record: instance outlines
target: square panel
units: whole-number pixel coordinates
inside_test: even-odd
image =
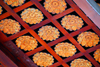
[[[27,22],[25,20],[23,20],[23,18],[21,17],[21,15],[23,13],[23,14],[26,13],[24,12],[26,9],[31,8],[32,9],[34,8],[34,9],[38,9],[40,11],[34,4],[30,6],[27,7],[28,7],[18,12],[17,13],[24,22]],[[43,16],[43,18],[40,23],[48,18],[41,12]],[[39,24],[39,23],[36,23],[36,24],[30,24],[30,23],[27,23],[29,26],[32,26],[37,24]],[[31,19],[31,16],[29,16],[29,13],[27,17],[30,17],[29,21]],[[34,17],[33,20],[36,20],[34,19],[35,17]],[[34,23],[35,21],[33,21]],[[24,13],[23,12],[24,12]],[[37,17],[37,16],[36,16]],[[25,17],[24,18],[25,18]],[[27,18],[26,18],[27,19]]]
[[[6,0],[3,0],[5,4],[6,3],[11,9],[14,9],[24,4],[24,3],[27,3],[29,0],[23,0],[21,5],[16,4],[18,3],[18,1],[14,3],[13,2],[10,2]],[[16,5],[16,6],[11,6],[11,5]],[[11,4],[11,5],[8,5],[8,4]],[[5,2],[6,1],[6,2]],[[20,2],[20,1],[19,2]],[[17,5],[18,5],[18,6]]]
[[[42,26],[42,27],[40,27],[34,30],[38,35],[40,33],[38,32],[40,28],[41,29],[43,26],[51,26],[56,28],[57,29],[55,26],[55,24],[54,26],[51,22],[47,24]],[[59,35],[61,35],[56,39],[63,37],[64,35],[58,30],[59,31]],[[48,40],[43,40],[47,43],[48,43],[52,42],[50,40],[46,41]],[[55,39],[56,40],[51,40],[53,41],[57,40]]]
[[[1,14],[0,15],[6,13],[7,11],[0,5],[1,6],[1,10],[0,10]],[[2,13],[1,11],[2,10]]]
[[[60,56],[61,54],[59,56],[63,59],[63,60],[68,58],[71,57],[72,57],[76,54],[80,53],[80,52],[75,45],[71,43],[68,39],[64,40],[60,42],[59,42],[56,44],[50,47],[56,52],[55,49],[56,45],[60,44],[58,43],[67,43],[71,44],[75,46],[76,50],[75,54],[73,56],[65,57]],[[60,47],[60,50],[63,49],[64,52],[64,48],[65,49],[63,46],[61,49]],[[69,50],[69,48],[66,48],[67,49],[65,50]],[[58,45],[60,46],[62,44]],[[62,53],[63,55],[64,53],[63,52]],[[66,45],[68,44],[63,44]],[[58,52],[60,53],[62,52],[60,52]],[[71,46],[70,45],[70,47],[71,47]],[[57,46],[57,48],[58,48],[58,47]],[[70,53],[71,53],[71,52],[70,51]],[[68,56],[68,55],[67,54],[67,56]]]
[[[81,56],[77,58],[75,58],[71,61],[67,62],[68,65],[71,66],[71,63],[76,59],[81,59],[88,60],[90,63],[91,61],[90,62],[85,56]],[[96,67],[92,64],[91,62],[92,66],[92,67]]]
[[[46,49],[44,50],[43,50],[34,54],[28,57],[34,62],[33,60],[33,56],[38,53],[42,53],[40,52],[44,53],[49,54],[52,56]],[[54,62],[54,63],[58,62],[53,56]],[[39,67],[40,67],[40,66],[39,65]]]
[[[38,45],[37,46],[35,49],[28,51],[27,49],[26,51],[22,49],[19,47],[17,46],[19,45],[16,45],[16,41],[20,36],[19,37],[12,40],[14,44],[21,50],[25,53],[32,51],[33,51],[39,47],[43,46],[36,40]],[[23,35],[21,36],[29,36],[35,38],[29,33],[27,33]],[[30,44],[30,43],[29,42],[29,44]]]
[[[95,61],[94,54],[96,50],[94,51],[89,53],[94,59]],[[99,64],[100,64],[97,60],[96,62]]]
[[[25,29],[19,22],[20,28],[21,28],[19,32],[13,34],[9,34],[5,33],[2,31],[7,37],[8,37],[12,35],[16,34]],[[7,19],[16,20],[14,21],[18,22],[16,19],[11,16],[7,17],[1,20]]]
[[[52,6],[53,4],[54,3],[59,5],[59,7],[60,7],[62,3],[60,2],[54,1],[53,3],[53,0],[46,3],[49,3],[46,5],[50,4],[52,5],[48,7],[52,7],[49,9],[54,8],[56,9],[57,8]],[[47,1],[43,0],[39,2],[41,3],[41,4],[45,9],[47,12],[48,10],[47,11],[46,8],[44,6],[44,3]],[[66,5],[65,11],[66,10],[70,8],[71,8],[69,4],[65,1]],[[53,16],[57,15],[57,13],[54,13],[54,14],[51,12],[49,13]],[[59,12],[58,14],[60,14]],[[63,4],[63,6],[64,6],[64,5]],[[64,12],[64,11],[63,10],[63,12]],[[61,11],[61,13],[62,13],[62,12]]]
[[[72,15],[77,16],[82,19],[83,23],[82,27],[80,29],[86,26],[87,26],[87,24],[78,14],[74,11],[72,12],[67,14],[56,20],[62,25],[63,28],[62,22],[61,22],[65,16],[71,15],[72,17]],[[74,32],[74,30],[70,31],[71,30],[67,29],[64,27],[65,30],[70,33]],[[71,21],[71,20],[72,19],[68,20]],[[75,31],[77,31],[76,29]],[[75,22],[75,21],[74,20],[74,22]]]
[[[93,47],[95,46],[89,47],[82,46],[80,43],[80,45],[86,50]],[[96,34],[92,29],[90,29],[85,31],[84,32],[92,32]],[[74,39],[78,42],[78,36],[80,35],[76,35],[75,37],[74,35]],[[97,45],[96,43],[96,46],[100,44],[100,40]],[[82,30],[79,34],[83,33],[83,31]],[[100,38],[99,35],[98,37]]]

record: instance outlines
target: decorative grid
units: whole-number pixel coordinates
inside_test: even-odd
[[[76,41],[75,36],[76,36],[80,33],[85,31],[92,30],[100,37],[100,31],[96,26],[78,7],[72,0],[66,0],[66,1],[71,7],[67,9],[63,12],[59,14],[53,16],[44,9],[43,5],[40,5],[42,4],[38,2],[42,0],[31,0],[27,2],[20,6],[13,9],[4,3],[3,0],[0,0],[0,5],[8,12],[6,12],[1,15],[0,16],[0,20],[1,20],[10,16],[11,16],[19,22],[25,29],[20,31],[21,32],[8,36],[4,34],[4,33],[0,31],[0,41],[12,54],[24,64],[28,67],[37,67],[32,60],[32,59],[28,58],[38,52],[45,50],[47,50],[57,61],[52,65],[50,67],[60,66],[61,65],[65,67],[69,67],[70,65],[68,64],[66,64],[76,58],[83,56],[87,59],[96,67],[100,67],[100,64],[94,60],[93,55],[92,57],[90,53],[94,51],[99,48],[100,48],[100,42],[97,46],[86,49],[83,47]],[[33,4],[40,10],[41,10],[43,14],[48,18],[44,20],[40,23],[35,25],[30,26],[22,20],[18,14],[17,13],[28,7],[33,5]],[[58,20],[60,18],[68,14],[73,13],[71,12],[76,12],[84,21],[87,25],[81,28],[81,29],[74,32],[70,32],[70,33],[61,26]],[[49,23],[51,23],[56,27],[57,27],[64,36],[63,36],[58,39],[51,42],[47,43],[40,38],[37,34],[35,30],[40,27]],[[42,45],[37,48],[33,50],[28,52],[24,52],[15,45],[15,43],[13,43],[13,40],[22,35],[26,34],[27,33],[28,33],[37,39],[38,41],[38,42]],[[64,41],[67,40],[69,41],[76,46],[76,47],[79,51],[79,52],[75,54],[75,55],[71,57],[65,58],[64,59],[57,55],[52,48],[55,45],[60,42]]]

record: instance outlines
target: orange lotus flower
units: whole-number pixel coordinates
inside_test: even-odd
[[[28,51],[32,50],[36,48],[38,44],[35,38],[34,38],[30,36],[19,36],[21,37],[17,38],[16,43],[17,46],[26,51]]]
[[[23,4],[25,0],[4,0],[4,2],[8,3],[6,4],[13,6],[11,7],[22,5]]]
[[[38,34],[43,40],[49,41],[50,40],[51,41],[56,39],[60,36],[59,32],[60,33],[57,28],[50,26],[43,26],[43,27],[39,29]]]
[[[69,43],[65,42],[65,44],[63,41],[62,43],[58,43],[55,48],[55,52],[60,56],[65,57],[73,56],[76,52],[76,50],[75,46]]]
[[[39,66],[44,67],[42,66],[46,67],[52,65],[54,62],[53,56],[49,54],[42,52],[38,53],[36,53],[33,57],[33,59],[34,63],[35,63]]]
[[[98,45],[99,39],[98,35],[94,34],[96,33],[90,32],[84,32],[78,35],[80,36],[77,37],[79,44],[83,45],[81,46],[89,47],[96,46],[97,43]]]
[[[92,65],[90,61],[83,59],[79,58],[77,59],[76,59],[71,62],[71,66],[69,67],[92,67]]]
[[[0,7],[0,14],[2,14],[2,10],[3,12],[1,5]]]
[[[26,23],[33,24],[40,23],[44,17],[43,16],[42,12],[37,9],[33,8],[30,8],[26,9],[21,13],[21,17]]]
[[[4,32],[5,33],[9,34],[13,34],[19,32],[21,28],[20,29],[20,25],[17,21],[10,19],[3,19],[5,20],[1,20],[0,25],[0,30]]]
[[[50,12],[54,14],[57,13],[57,14],[63,12],[67,6],[66,5],[65,0],[45,0],[44,5],[45,9],[49,11],[47,12]]]
[[[82,19],[77,16],[73,15],[67,15],[69,16],[65,16],[61,21],[62,26],[67,29],[71,31],[73,30],[75,30],[73,31],[78,30],[82,27],[83,23]]]
[[[95,60],[99,62],[100,64],[100,49],[98,49],[94,52],[94,56]]]

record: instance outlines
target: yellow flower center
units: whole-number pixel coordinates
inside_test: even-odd
[[[69,49],[66,47],[61,48],[66,51],[67,50]]]
[[[93,38],[89,35],[84,37],[87,39],[89,39]]]
[[[52,6],[56,7],[60,4],[56,1],[54,1],[50,4],[52,4]]]

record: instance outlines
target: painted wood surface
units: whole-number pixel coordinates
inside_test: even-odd
[[[65,0],[67,4],[69,4],[70,7],[63,12],[59,14],[53,15],[52,15],[44,9],[43,5],[41,5],[40,0],[39,1],[35,0],[31,0],[24,4],[20,6],[13,9],[3,2],[3,0],[0,0],[0,5],[2,5],[4,9],[6,9],[7,12],[3,13],[5,14],[0,15],[0,20],[4,19],[5,18],[11,16],[19,22],[24,28],[23,30],[22,30],[18,33],[8,36],[2,32],[0,30],[0,41],[7,50],[9,50],[10,53],[13,53],[11,54],[17,58],[15,59],[17,59],[27,67],[37,67],[37,65],[31,60],[33,59],[29,57],[32,56],[36,53],[39,52],[40,52],[44,50],[45,50],[49,53],[55,58],[56,62],[52,65],[49,67],[56,67],[61,65],[65,67],[69,67],[71,65],[67,63],[75,59],[76,58],[80,58],[78,57],[84,56],[90,61],[91,61],[94,66],[96,67],[100,67],[100,64],[94,60],[93,55],[92,57],[89,53],[93,52],[97,49],[100,48],[100,44],[97,45],[97,46],[86,49],[80,45],[77,41],[77,38],[74,38],[82,32],[90,30],[93,30],[99,37],[100,35],[100,31],[97,27],[80,9],[72,0]],[[18,14],[16,13],[19,12],[28,7],[32,5],[35,5],[38,9],[42,11],[42,12],[46,17],[47,18],[40,23],[35,25],[30,26],[22,20]],[[84,20],[84,23],[87,24],[80,29],[76,31],[69,32],[69,31],[64,29],[60,23],[61,22],[57,19],[63,18],[62,17],[71,13],[72,13],[75,12]],[[44,25],[48,24],[50,23],[54,26],[59,29],[59,30],[62,34],[62,36],[56,40],[53,41],[48,43],[40,38],[35,30],[43,26]],[[21,50],[21,49],[17,47],[13,40],[14,40],[18,37],[23,35],[27,33],[29,33],[31,36],[35,37],[40,44],[40,45],[42,45],[37,48],[31,51],[25,52]],[[64,59],[56,54],[52,47],[56,45],[57,43],[65,41],[66,40],[67,40],[73,44],[74,44],[78,51],[79,52],[75,54],[75,55],[71,57],[65,58]],[[79,0],[75,0],[77,1]]]

